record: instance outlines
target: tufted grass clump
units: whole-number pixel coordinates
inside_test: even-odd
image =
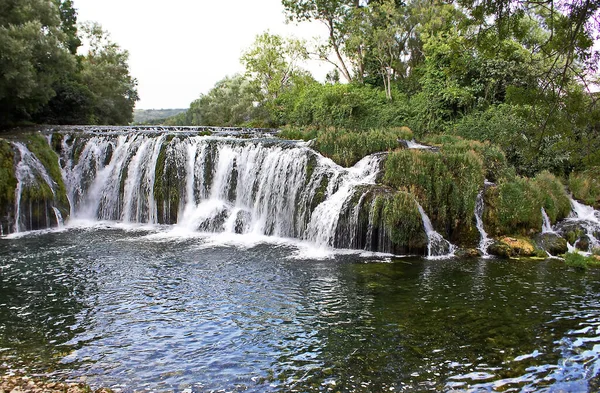
[[[306,126],[308,127],[300,127],[286,126],[281,129],[277,136],[282,139],[295,140],[301,140],[308,141],[316,138],[319,130],[315,127]]]
[[[364,157],[373,153],[392,150],[399,146],[399,139],[412,139],[412,131],[406,127],[397,127],[399,128],[375,129],[367,131],[350,131],[330,128],[325,130],[319,131],[315,141],[314,148],[323,155],[331,159],[338,164],[345,167],[349,167],[355,164]]]
[[[427,244],[427,240],[422,221],[414,196],[406,192],[399,191],[395,193],[390,197],[377,197],[375,204],[375,209],[380,213],[380,221],[385,227],[395,250],[407,251],[424,248]]]
[[[440,135],[431,135],[424,138],[423,142],[429,144],[439,147],[443,153],[465,153],[469,151],[474,151],[481,158],[484,165],[486,179],[492,182],[496,182],[505,177],[512,175],[512,171],[508,164],[504,153],[500,147],[487,141],[485,142],[463,139],[462,137],[445,134]]]
[[[594,255],[588,256],[584,255],[577,252],[572,252],[574,253],[569,253],[565,254],[565,264],[569,266],[573,267],[577,269],[585,270],[590,267],[600,267],[600,260],[593,256]]]
[[[527,235],[541,231],[543,217],[540,209],[544,208],[552,223],[567,217],[571,209],[569,198],[564,186],[559,179],[547,171],[542,171],[533,179],[517,176],[503,179],[497,186],[488,188],[485,195],[486,205],[484,220],[489,227],[493,228],[492,235],[504,234]]]
[[[476,153],[471,150],[461,153],[436,152],[408,149],[391,152],[386,160],[383,183],[393,188],[413,194],[427,213],[438,231],[453,238],[459,232],[474,227],[473,218],[477,195],[484,182],[484,172],[482,160]]]
[[[591,205],[597,208],[600,207],[600,167],[593,167],[581,172],[571,174],[568,181],[569,188],[576,199],[582,201],[586,204]]]
[[[558,221],[567,217],[571,210],[571,203],[565,187],[559,179],[548,171],[542,171],[533,178],[533,184],[540,191],[541,205],[545,210],[552,223],[556,223]]]

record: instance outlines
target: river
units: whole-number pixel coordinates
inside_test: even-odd
[[[567,267],[560,261],[511,261],[495,259],[436,260],[314,248],[297,240],[246,235],[185,233],[176,227],[74,222],[66,229],[25,233],[0,239],[0,362],[5,368],[75,380],[128,392],[141,391],[205,392],[210,391],[290,392],[335,391],[356,392],[520,391],[575,392],[598,391],[600,360],[600,271],[581,272]]]

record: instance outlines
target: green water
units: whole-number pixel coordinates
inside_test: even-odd
[[[106,386],[128,391],[248,391],[435,392],[439,391],[594,392],[600,390],[597,376],[600,371],[600,271],[580,272],[567,267],[560,261],[511,261],[487,259],[428,261],[415,258],[399,258],[343,253],[320,255],[302,245],[278,239],[250,239],[246,236],[175,236],[168,228],[140,229],[96,227],[38,234],[0,240],[0,363],[5,372],[19,369],[63,379],[84,380],[94,386]]]

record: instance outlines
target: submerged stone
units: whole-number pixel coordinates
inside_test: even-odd
[[[568,249],[567,243],[566,239],[555,233],[541,233],[536,235],[533,240],[538,247],[546,251],[552,255],[560,255],[566,253]]]

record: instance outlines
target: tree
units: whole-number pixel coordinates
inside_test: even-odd
[[[363,71],[363,44],[356,39],[347,47],[353,30],[360,29],[360,0],[281,0],[289,21],[319,21],[325,24],[328,30],[328,44],[317,48],[315,54],[321,59],[334,65],[348,82],[353,81],[355,77],[362,81]],[[354,63],[356,71],[353,75],[351,69],[347,64],[348,60]],[[334,53],[336,59],[332,60],[328,57],[331,49]]]
[[[275,100],[281,92],[292,85],[295,79],[300,77],[303,72],[299,67],[299,61],[307,59],[308,55],[304,42],[294,39],[285,39],[278,35],[273,35],[267,32],[257,36],[253,46],[242,55],[241,60],[246,69],[246,75],[255,86],[262,93],[263,97],[256,97],[260,100],[264,99],[269,100]]]
[[[0,0],[0,56],[0,125],[6,125],[13,122],[27,120],[55,95],[53,85],[64,75],[74,70],[75,60],[67,48],[67,36],[62,29],[61,20],[58,3],[44,0],[24,0],[20,1]]]
[[[92,93],[91,101],[92,105],[91,116],[87,123],[96,124],[129,124],[133,119],[133,110],[135,103],[139,98],[137,91],[137,80],[132,77],[129,72],[128,61],[129,53],[110,40],[110,35],[96,23],[86,23],[79,28],[83,33],[83,38],[90,50],[81,60],[81,83]]]

